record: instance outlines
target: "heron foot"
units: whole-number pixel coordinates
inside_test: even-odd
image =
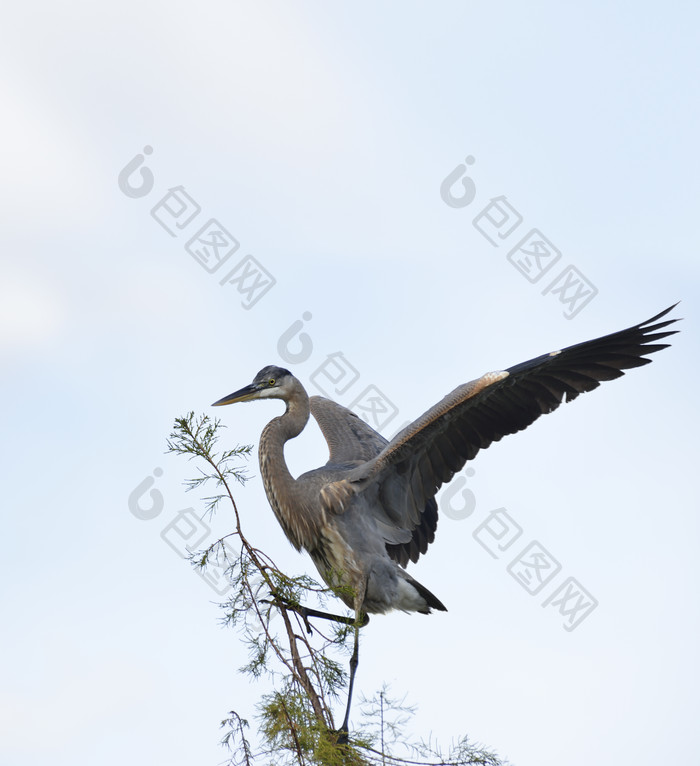
[[[306,630],[309,635],[313,634],[313,630],[308,620],[310,610],[302,605],[296,604],[280,594],[272,592],[271,594],[271,600],[263,599],[259,603],[271,604],[279,607],[281,605],[290,610],[300,615],[304,623]]]
[[[349,733],[347,727],[342,727],[336,730],[331,730],[331,734],[333,734],[336,738],[336,744],[341,745],[349,745]]]

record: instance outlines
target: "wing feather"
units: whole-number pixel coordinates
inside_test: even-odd
[[[388,441],[352,411],[333,401],[320,396],[312,396],[309,400],[311,412],[318,424],[329,447],[329,465],[346,465],[350,463],[364,463],[371,460],[381,453],[388,443]]]
[[[398,434],[366,463],[351,471],[347,477],[360,492],[371,485],[378,485],[380,503],[371,506],[378,519],[411,532],[410,542],[386,544],[390,555],[401,565],[417,560],[433,540],[437,521],[437,505],[433,497],[441,485],[447,481],[481,450],[505,436],[523,430],[538,418],[583,393],[597,388],[601,382],[622,377],[624,370],[645,365],[652,361],[645,357],[669,346],[665,343],[651,343],[675,334],[676,330],[662,330],[678,320],[657,321],[673,310],[673,305],[645,322],[615,333],[541,356],[499,372],[491,373],[457,388]]]

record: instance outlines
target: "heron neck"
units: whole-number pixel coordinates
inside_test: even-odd
[[[289,471],[284,455],[284,446],[287,441],[299,435],[303,430],[309,418],[310,412],[308,395],[302,390],[302,394],[287,402],[286,412],[280,417],[274,418],[264,429],[260,439],[259,456],[262,477],[268,499],[273,510],[287,537],[297,549],[307,546],[311,535],[312,520],[306,518],[304,505],[301,498],[297,497],[297,483]]]

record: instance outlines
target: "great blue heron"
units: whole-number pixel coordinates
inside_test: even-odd
[[[300,381],[286,369],[271,365],[261,370],[249,385],[215,402],[214,406],[261,399],[282,399],[287,406],[284,415],[272,419],[262,431],[259,446],[260,469],[268,501],[293,547],[307,550],[322,577],[330,584],[349,586],[339,595],[355,613],[355,646],[351,663],[348,704],[341,732],[346,733],[358,651],[358,627],[367,613],[384,613],[393,609],[429,614],[431,609],[446,610],[440,600],[403,569],[411,561],[416,562],[434,539],[438,515],[435,493],[483,449],[504,436],[524,429],[540,416],[606,381],[622,376],[624,370],[651,362],[645,356],[669,346],[655,342],[678,331],[659,331],[678,320],[657,321],[671,311],[674,305],[646,321],[616,333],[555,351],[501,371],[492,372],[460,386],[388,441],[346,407],[319,396],[309,397]],[[284,444],[301,433],[312,413],[328,444],[330,456],[326,465],[293,478],[284,459]]]

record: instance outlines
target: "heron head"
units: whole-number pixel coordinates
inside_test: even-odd
[[[214,402],[212,406],[221,406],[229,404],[266,398],[286,399],[292,390],[295,379],[288,370],[275,366],[267,366],[257,373],[252,383]]]

